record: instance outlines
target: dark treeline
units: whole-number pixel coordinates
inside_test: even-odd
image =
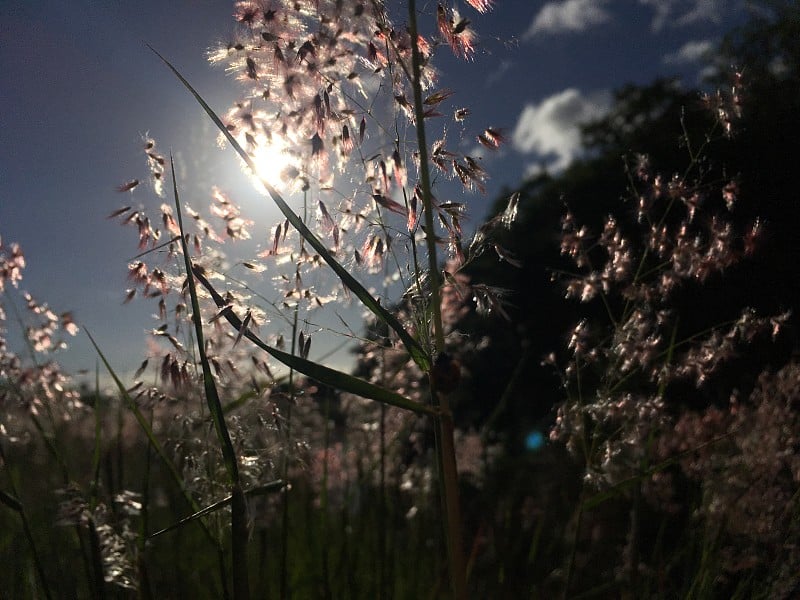
[[[511,535],[494,514],[495,558],[508,564],[505,589],[597,597],[793,597],[797,592],[798,490],[797,449],[798,317],[800,306],[800,247],[796,141],[800,133],[800,10],[794,2],[761,2],[746,25],[730,33],[710,59],[716,73],[703,89],[689,89],[669,79],[618,90],[609,113],[582,128],[586,157],[559,174],[538,176],[499,197],[493,214],[502,214],[512,193],[520,194],[517,224],[497,240],[523,264],[517,269],[488,251],[467,268],[472,281],[508,289],[507,319],[494,313],[488,320],[471,311],[457,326],[464,342],[453,347],[467,373],[455,408],[461,427],[482,429],[485,439],[506,449],[478,498],[494,495],[506,519],[518,519],[518,535]],[[610,214],[614,216],[614,231],[632,243],[632,255],[657,291],[667,286],[656,278],[677,269],[678,249],[664,264],[646,244],[648,226],[663,226],[675,245],[682,234],[700,266],[708,255],[708,274],[695,271],[663,296],[647,297],[621,281],[584,302],[564,295],[580,271],[562,251],[562,220],[568,211],[577,227],[586,226],[587,257],[599,278],[603,264],[611,264],[610,243],[600,236]],[[633,308],[651,317],[657,358],[644,358],[625,344]],[[594,355],[579,356],[568,346],[579,322],[592,334]],[[651,223],[639,211],[659,184],[666,207]],[[475,500],[467,509],[478,529],[489,504]],[[540,446],[556,425],[558,441]]]
[[[486,322],[471,314],[458,328],[475,336],[488,335],[492,343],[467,360],[480,406],[465,413],[479,422],[494,410],[503,390],[513,404],[503,405],[494,429],[508,433],[512,447],[519,448],[526,432],[548,416],[559,401],[559,384],[552,367],[541,363],[550,352],[565,353],[570,328],[585,315],[601,315],[602,308],[564,299],[563,270],[575,269],[560,253],[561,219],[568,208],[580,223],[599,233],[606,215],[612,214],[628,229],[636,225],[636,203],[630,192],[629,172],[639,155],[646,155],[653,167],[666,179],[686,171],[690,152],[709,141],[694,177],[704,180],[704,207],[720,208],[724,183],[734,178],[740,187],[730,218],[740,229],[757,221],[761,228],[755,253],[701,287],[689,285],[675,300],[686,333],[723,322],[749,306],[764,316],[791,309],[797,315],[800,290],[797,183],[795,146],[800,130],[800,11],[791,3],[770,3],[774,16],[755,17],[748,25],[728,35],[713,61],[718,70],[708,89],[729,90],[737,72],[742,73],[741,116],[735,118],[730,138],[712,131],[714,115],[703,103],[704,91],[686,88],[674,81],[659,80],[645,86],[627,86],[617,91],[611,111],[601,119],[583,126],[583,142],[588,156],[557,175],[543,174],[500,196],[494,214],[502,213],[512,192],[521,193],[518,221],[502,242],[524,263],[520,270],[501,262],[495,254],[487,253],[467,269],[474,280],[510,289],[507,325],[499,315]],[[782,367],[797,344],[797,327],[768,354],[743,356],[735,369],[747,368],[742,381],[752,380],[764,367]],[[521,379],[511,377],[516,368],[525,373]],[[508,390],[503,382],[510,382],[515,390]],[[687,147],[686,135],[695,148]]]

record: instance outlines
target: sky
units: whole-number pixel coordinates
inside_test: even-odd
[[[79,325],[90,330],[114,366],[124,373],[135,369],[143,356],[147,331],[155,327],[152,304],[134,302],[124,305],[127,265],[137,251],[132,232],[105,218],[126,202],[115,188],[142,171],[141,139],[150,134],[175,154],[178,172],[192,180],[191,194],[207,194],[214,183],[233,193],[235,201],[252,206],[256,193],[243,176],[231,151],[217,148],[215,130],[196,103],[147,47],[148,43],[175,64],[218,112],[224,112],[242,92],[230,75],[206,62],[207,50],[234,30],[233,3],[225,0],[39,0],[1,0],[0,15],[0,240],[20,243],[28,262],[22,286],[57,312],[72,311]],[[604,114],[616,89],[628,83],[645,84],[659,77],[678,77],[687,88],[699,85],[705,66],[702,59],[726,31],[746,18],[744,3],[737,0],[496,0],[494,10],[482,16],[460,1],[460,8],[481,38],[473,61],[459,61],[443,52],[434,58],[441,72],[441,84],[472,111],[471,120],[501,129],[509,140],[500,152],[482,157],[490,178],[485,195],[469,199],[473,228],[500,193],[543,170],[558,173],[580,156],[578,123]],[[57,359],[70,371],[93,370],[98,359],[82,332]],[[433,22],[436,3],[419,1],[423,21]]]

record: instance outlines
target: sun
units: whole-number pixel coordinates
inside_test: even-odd
[[[287,171],[292,165],[292,157],[286,150],[284,145],[276,141],[272,143],[261,143],[250,153],[256,168],[256,172],[251,175],[257,189],[264,190],[260,180],[265,180],[275,188],[280,190],[288,187],[287,176]]]

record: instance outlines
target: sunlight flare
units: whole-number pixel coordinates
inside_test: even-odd
[[[277,189],[281,190],[291,186],[291,173],[293,166],[292,156],[286,151],[285,145],[273,139],[272,143],[265,143],[257,145],[250,153],[256,166],[256,172],[251,174],[254,185],[261,191],[265,191],[260,180],[265,180]]]

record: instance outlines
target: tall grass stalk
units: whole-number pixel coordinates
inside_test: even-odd
[[[320,524],[320,553],[323,593],[323,597],[327,599],[332,598],[331,584],[330,561],[329,501],[329,477],[330,435],[331,431],[330,422],[330,398],[326,396],[324,410],[323,459],[323,470],[321,486],[321,498],[320,509],[321,513]]]
[[[289,532],[290,486],[286,487],[282,496],[281,541],[281,599],[290,598],[288,575],[289,545]],[[285,432],[285,439],[282,454],[282,475],[285,481],[289,481],[289,464],[291,459],[293,442],[292,433],[292,410],[296,400],[295,391],[295,370],[290,368],[288,378],[288,391],[286,417],[284,422]],[[298,315],[299,307],[296,303],[293,311],[292,328],[292,337],[290,352],[292,356],[296,356],[298,329]]]
[[[49,586],[43,562],[31,529],[30,524],[23,505],[18,498],[18,493],[13,474],[9,472],[7,477],[12,495],[0,491],[0,503],[4,504],[19,515],[25,538],[30,548],[36,572],[39,578],[42,592],[47,600],[49,600],[53,597]],[[0,464],[7,464],[2,442],[0,444]]]
[[[414,92],[414,105],[420,160],[420,176],[424,210],[426,222],[425,233],[428,252],[428,277],[431,283],[428,305],[432,313],[433,350],[426,350],[403,326],[394,315],[382,306],[337,260],[297,214],[292,211],[274,187],[262,178],[261,183],[289,222],[340,278],[342,282],[363,304],[396,333],[414,359],[428,374],[431,385],[432,407],[416,406],[406,399],[396,404],[435,415],[436,453],[439,469],[445,533],[452,591],[456,599],[466,598],[466,579],[455,454],[453,420],[446,393],[440,390],[433,367],[436,359],[444,348],[444,334],[441,315],[441,276],[439,271],[434,223],[434,210],[424,126],[424,107],[421,85],[421,57],[417,41],[416,4],[412,1],[409,6],[412,47],[412,71],[410,76]],[[305,373],[314,376],[321,381],[384,402],[386,394],[364,394],[364,390],[373,391],[363,382],[342,374],[331,379],[331,370],[291,354],[287,357],[262,343],[258,344],[292,369],[301,364],[306,367]],[[251,157],[244,151],[216,114],[173,65],[153,49],[192,94],[253,173],[259,172]],[[255,338],[229,309],[224,317],[250,340]],[[195,270],[195,275],[210,292],[211,286]],[[187,269],[193,269],[186,256]],[[225,306],[214,298],[220,308]],[[287,577],[285,567],[281,577]],[[196,315],[200,307],[193,307]],[[230,464],[230,457],[226,457],[226,464]],[[182,242],[186,254],[185,238]],[[340,386],[345,381],[349,387]],[[283,594],[287,591],[283,583]]]
[[[133,415],[137,423],[147,439],[148,445],[160,459],[172,481],[176,484],[185,502],[192,510],[193,515],[203,511],[188,489],[186,483],[171,460],[163,446],[158,440],[152,427],[140,409],[103,353],[89,330],[85,329],[91,343],[110,375],[123,401]],[[227,598],[227,569],[225,565],[225,554],[221,544],[203,520],[199,519],[199,523],[206,539],[214,549],[218,559],[221,583]],[[120,484],[122,483],[121,476],[121,459],[120,463]],[[120,458],[124,454],[120,451]],[[153,538],[156,533],[148,537]],[[120,435],[117,440],[122,440]]]
[[[139,527],[139,533],[137,541],[137,563],[139,578],[139,597],[143,600],[150,600],[152,596],[150,578],[146,556],[148,535],[150,524],[150,493],[152,458],[152,444],[147,440],[144,461],[144,472],[142,478],[142,496]],[[150,414],[150,428],[153,424],[153,410]]]
[[[57,435],[57,421],[54,416],[50,402],[44,402],[43,407],[50,425],[50,432],[46,429],[38,414],[31,412],[30,417],[34,426],[52,457],[56,462],[61,472],[62,478],[65,485],[69,483],[70,477],[68,466],[59,446]],[[40,366],[36,351],[31,340],[25,335],[24,343],[32,363],[39,369]],[[21,332],[25,330],[25,324],[17,304],[13,301],[9,302]],[[17,394],[22,397],[22,393],[15,381],[9,379],[7,384],[16,389]]]
[[[81,523],[75,522],[74,528],[88,582],[93,589],[96,597],[105,598],[105,590],[103,564],[97,540],[97,535],[93,518],[90,513],[85,521],[89,537],[89,546],[87,546]],[[72,480],[68,465],[61,448],[58,438],[57,420],[50,402],[43,402],[43,406],[51,431],[47,430],[38,415],[32,411],[29,416],[34,427],[41,437],[45,447],[56,462],[59,468],[64,486],[68,486]],[[36,367],[40,367],[36,351],[30,338],[25,335],[24,340],[31,361]],[[15,302],[10,302],[13,311],[21,330],[25,330],[24,321]],[[17,387],[16,382],[10,381],[11,386]],[[19,396],[23,397],[20,389]]]
[[[235,600],[246,600],[250,595],[247,549],[249,537],[249,525],[247,511],[247,504],[239,473],[238,459],[231,439],[205,347],[202,321],[189,251],[184,228],[173,159],[170,156],[173,189],[176,214],[181,234],[181,243],[192,308],[192,315],[197,347],[201,363],[206,400],[216,431],[229,481],[231,500],[231,527],[233,591]]]
[[[439,465],[442,500],[445,512],[445,533],[450,569],[450,580],[454,596],[458,600],[466,598],[466,566],[463,548],[457,468],[455,454],[453,417],[449,405],[447,392],[440,392],[435,370],[431,368],[429,372],[433,403],[441,408],[441,413],[435,419],[437,461]],[[409,0],[409,21],[412,49],[412,81],[417,138],[420,157],[420,181],[426,226],[425,235],[428,253],[428,275],[430,283],[430,295],[429,304],[431,308],[434,339],[434,356],[438,357],[444,349],[444,334],[441,311],[441,289],[442,281],[438,262],[434,221],[434,209],[429,166],[428,147],[425,132],[425,113],[421,82],[421,58],[418,41],[416,0]]]

